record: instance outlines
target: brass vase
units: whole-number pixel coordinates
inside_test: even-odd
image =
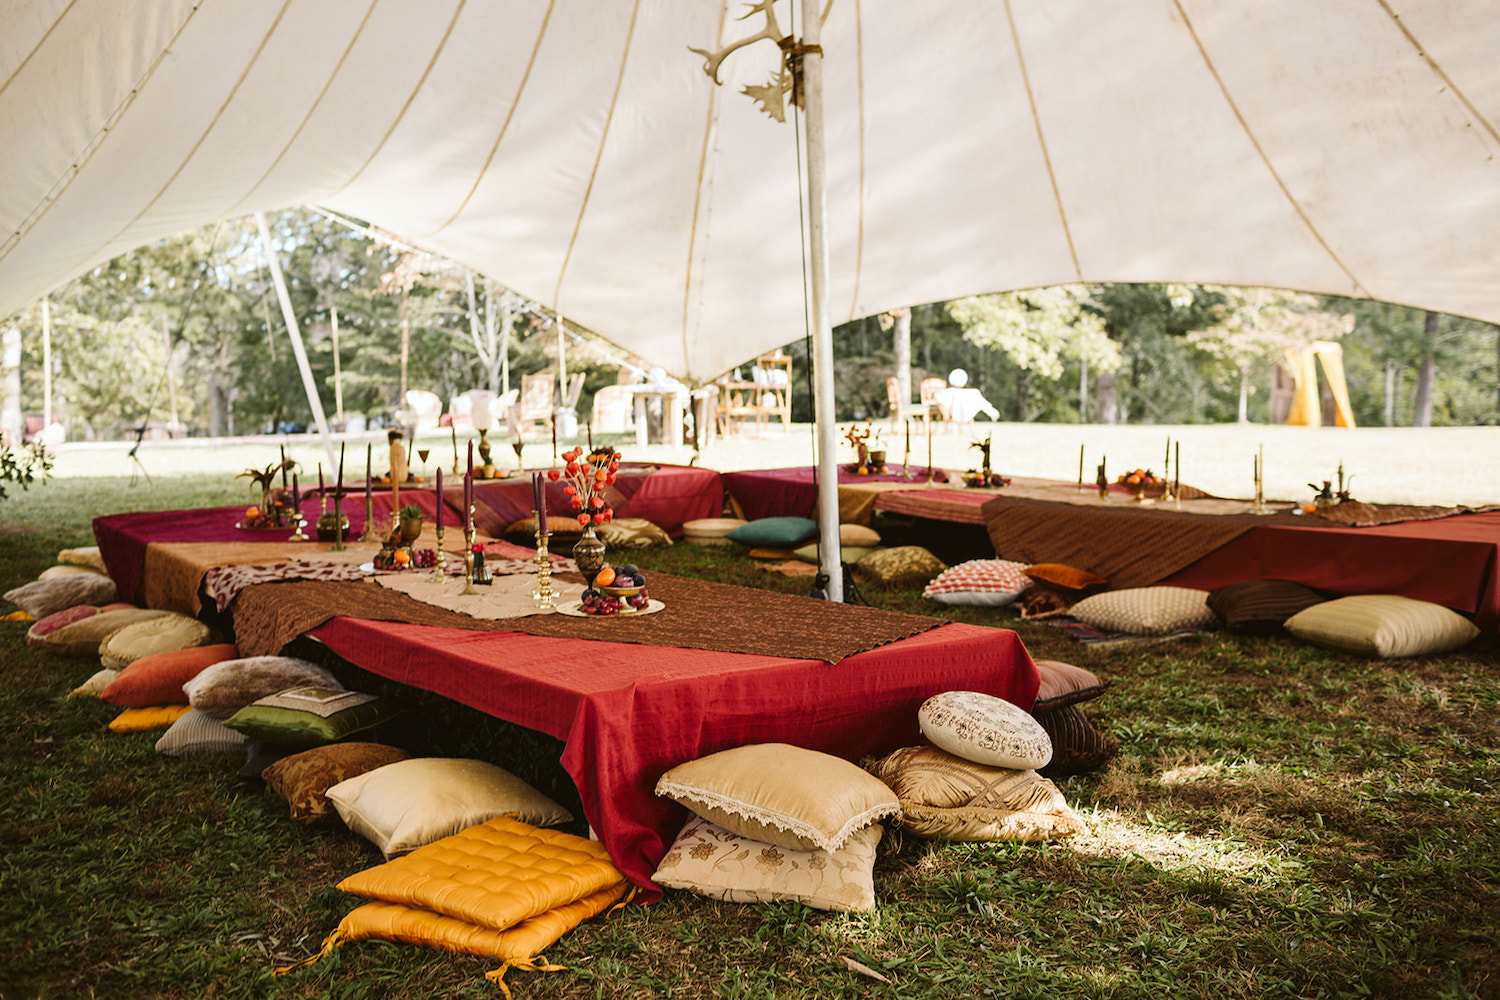
[[[587,588],[593,589],[595,579],[605,564],[606,545],[604,541],[597,536],[592,525],[584,527],[582,536],[572,549],[572,555],[580,573],[585,577]]]
[[[423,529],[423,517],[415,518],[401,518],[400,523],[401,538],[404,545],[411,546],[419,539]]]

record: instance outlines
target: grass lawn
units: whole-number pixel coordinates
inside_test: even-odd
[[[1080,646],[1055,629],[979,608],[940,612],[912,592],[866,592],[878,605],[1018,629],[1034,656],[1070,660],[1114,680],[1114,688],[1087,709],[1122,748],[1108,770],[1058,782],[1092,829],[1089,836],[1049,845],[945,845],[888,835],[877,865],[877,910],[837,916],[794,905],[739,906],[674,893],[579,928],[546,954],[569,971],[507,977],[519,997],[1297,997],[1500,997],[1500,669],[1491,650],[1390,663],[1329,654],[1289,641],[1208,637],[1104,651]],[[277,980],[271,968],[312,952],[356,901],[332,887],[344,876],[380,861],[377,851],[342,828],[303,829],[273,792],[234,777],[237,759],[167,759],[153,752],[154,735],[113,735],[104,728],[115,708],[64,697],[98,665],[53,658],[24,645],[25,624],[0,623],[6,677],[0,705],[0,997],[495,997],[484,960],[376,942],[349,945],[316,966]],[[88,518],[100,512],[241,502],[244,483],[208,476],[157,479],[152,489],[126,492],[126,479],[57,479],[0,505],[0,583],[7,589],[34,578],[62,547],[92,543]],[[411,750],[483,757],[516,771],[568,804],[571,786],[557,763],[561,745],[438,698],[404,690],[418,706]],[[802,593],[807,581],[772,577],[735,552],[678,546],[639,557],[642,568]],[[849,971],[844,956],[883,972],[889,986]],[[365,689],[390,688],[365,674]]]

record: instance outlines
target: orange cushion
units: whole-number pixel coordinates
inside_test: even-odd
[[[1040,563],[1028,566],[1024,572],[1031,579],[1046,582],[1062,588],[1080,590],[1091,586],[1104,585],[1107,580],[1090,572],[1063,564],[1049,563]]]
[[[186,703],[183,685],[210,666],[223,661],[239,658],[234,644],[216,644],[143,656],[128,665],[101,695],[102,700],[125,707],[145,707],[157,705]]]

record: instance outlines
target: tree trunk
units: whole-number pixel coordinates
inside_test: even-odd
[[[1250,391],[1250,369],[1246,367],[1240,367],[1240,380],[1237,421],[1240,424],[1249,424],[1248,409],[1248,403]]]
[[[901,399],[908,404],[912,401],[911,366],[911,309],[903,308],[893,311],[893,340],[895,376],[898,380],[898,389]]]
[[[1096,423],[1112,425],[1120,422],[1120,412],[1118,397],[1117,371],[1100,372],[1097,382],[1096,397]]]
[[[1433,311],[1427,311],[1425,316],[1424,331],[1424,352],[1422,356],[1414,389],[1414,409],[1412,427],[1430,427],[1432,412],[1432,394],[1435,371],[1435,352],[1439,323],[1439,314]]]
[[[1385,381],[1384,388],[1384,399],[1383,418],[1384,426],[1390,427],[1394,425],[1398,365],[1393,361],[1386,361],[1384,368]]]

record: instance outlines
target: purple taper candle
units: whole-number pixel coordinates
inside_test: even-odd
[[[463,523],[466,530],[473,530],[472,514],[473,510],[473,478],[472,473],[467,473],[465,477]]]
[[[367,468],[366,473],[365,496],[367,502],[371,499],[372,487],[372,444],[367,443]]]
[[[345,442],[341,442],[339,459],[338,474],[336,481],[336,493],[341,490],[344,476]]]
[[[321,461],[318,465],[319,493],[321,499],[325,491],[325,486]]]
[[[435,530],[439,531],[443,530],[444,501],[443,496],[443,477],[441,464],[436,471],[436,477]]]
[[[292,477],[292,505],[295,511],[300,512],[300,500],[301,502],[297,473],[293,470]]]

